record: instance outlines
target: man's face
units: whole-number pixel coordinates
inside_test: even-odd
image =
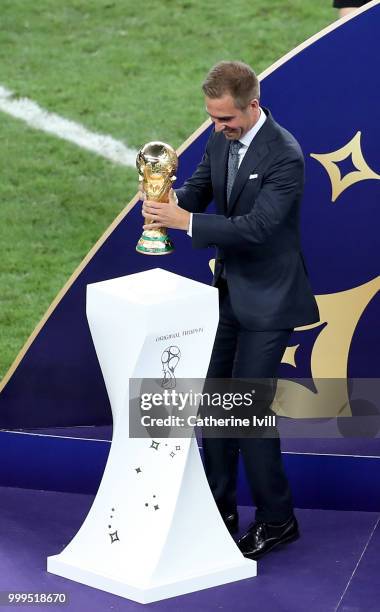
[[[240,109],[236,107],[233,97],[229,94],[225,94],[220,98],[211,98],[205,96],[206,110],[214,124],[216,133],[222,131],[225,136],[228,140],[238,140],[248,132],[257,121],[260,115],[259,110],[259,103],[257,99],[252,100],[244,110]]]

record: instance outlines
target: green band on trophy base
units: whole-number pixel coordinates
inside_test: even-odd
[[[174,247],[172,241],[166,233],[161,233],[159,236],[155,235],[148,235],[152,231],[148,230],[143,233],[136,246],[136,251],[142,254],[151,255],[164,255],[172,253],[174,251]],[[157,229],[153,234],[158,234]]]

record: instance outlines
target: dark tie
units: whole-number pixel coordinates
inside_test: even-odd
[[[238,171],[239,165],[239,151],[242,145],[240,141],[231,140],[229,147],[228,165],[227,178],[227,183],[226,188],[227,204],[229,201],[233,185]]]
[[[226,191],[227,201],[228,205],[232,189],[233,184],[235,180],[239,167],[239,151],[242,145],[243,144],[239,141],[232,140],[234,141],[230,141],[229,150],[228,160],[227,179]],[[224,265],[223,265],[221,276],[222,279],[226,280],[226,275]]]

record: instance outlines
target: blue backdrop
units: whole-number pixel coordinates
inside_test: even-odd
[[[379,321],[380,135],[380,72],[378,68],[380,19],[380,4],[372,8],[324,35],[297,53],[262,79],[262,103],[271,109],[275,119],[293,133],[301,144],[306,160],[306,185],[302,216],[303,245],[313,288],[321,307],[321,323],[306,329],[296,330],[290,344],[297,358],[283,361],[283,376],[319,378],[326,375],[323,366],[327,352],[337,344],[342,347],[330,369],[330,376],[379,377],[380,326]],[[161,266],[182,275],[208,283],[212,280],[209,265],[214,252],[192,250],[190,239],[183,233],[172,232],[176,248],[174,255],[162,258],[146,257],[135,253],[135,245],[141,233],[142,219],[139,205],[126,215],[76,278],[34,340],[0,395],[0,428],[61,426],[108,423],[111,419],[108,399],[85,317],[86,284]],[[181,184],[193,171],[201,157],[210,129],[205,129],[181,155],[177,185]]]

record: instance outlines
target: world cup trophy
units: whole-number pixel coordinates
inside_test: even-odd
[[[148,200],[153,200],[159,202],[169,202],[169,193],[176,178],[175,173],[178,166],[178,158],[176,152],[170,145],[157,141],[153,141],[144,145],[137,155],[136,164],[139,174],[140,188],[145,193]],[[136,246],[136,251],[142,254],[149,255],[164,255],[172,253],[174,249],[173,243],[167,233],[166,228],[145,229]],[[153,219],[146,218],[146,224],[153,223]]]

